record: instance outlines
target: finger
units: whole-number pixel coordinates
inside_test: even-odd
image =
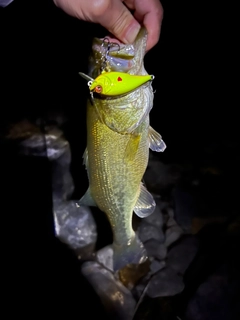
[[[153,46],[155,46],[159,39],[160,35],[163,16],[163,9],[161,4],[159,0],[151,0],[147,1],[143,0],[135,0],[135,11],[134,16],[140,23],[142,22],[144,26],[145,26],[148,32],[148,39],[147,44],[146,51],[150,50]]]
[[[140,25],[133,16],[127,7],[123,3],[121,0],[99,0],[95,2],[92,17],[93,21],[99,23],[117,38],[124,43],[132,43],[135,39],[140,29]]]
[[[122,2],[128,7],[128,8],[132,10],[135,9],[135,0],[126,0]]]
[[[134,8],[134,0],[127,0],[129,8],[124,4],[122,0],[53,0],[55,4],[62,9],[67,13],[78,18],[95,23],[99,23],[118,39],[124,43],[132,43],[135,39],[140,29],[140,25],[128,9]]]

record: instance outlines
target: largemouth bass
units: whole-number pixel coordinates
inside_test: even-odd
[[[88,172],[89,187],[85,194],[79,201],[79,205],[96,206],[108,216],[113,232],[113,262],[114,272],[130,264],[138,264],[144,262],[147,256],[144,246],[138,238],[132,227],[132,216],[134,211],[141,219],[151,214],[155,208],[155,201],[142,182],[143,176],[148,165],[149,153],[149,148],[160,153],[166,148],[161,136],[149,125],[149,113],[153,106],[153,92],[151,81],[148,81],[125,94],[110,96],[103,96],[93,93],[87,104],[87,145],[84,155],[84,163]],[[147,32],[143,27],[132,45],[114,44],[109,40],[94,38],[92,48],[92,53],[90,57],[89,72],[85,78],[95,79],[101,75],[103,68],[107,72],[119,72],[131,75],[148,75],[143,64],[147,39]],[[92,80],[88,86],[92,87]]]

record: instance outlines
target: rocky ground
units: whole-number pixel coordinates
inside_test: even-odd
[[[74,175],[71,165],[72,161],[71,147],[60,126],[32,123],[27,120],[13,124],[1,137],[2,163],[2,187],[7,210],[3,215],[6,220],[4,231],[6,235],[7,251],[6,257],[10,256],[11,263],[10,292],[21,292],[21,285],[16,286],[23,277],[25,286],[34,292],[43,289],[47,298],[50,293],[57,298],[63,310],[73,315],[81,300],[82,311],[86,309],[90,316],[97,312],[110,319],[136,320],[141,319],[238,320],[239,268],[238,260],[240,227],[239,206],[236,198],[236,190],[231,176],[235,171],[234,167],[204,166],[197,166],[191,163],[178,163],[162,160],[161,156],[151,153],[148,168],[144,177],[144,181],[147,187],[153,194],[157,204],[156,209],[152,215],[144,219],[133,216],[134,228],[147,249],[149,259],[143,265],[125,268],[115,276],[112,271],[111,229],[103,213],[96,209],[86,207],[78,208],[76,202]],[[83,304],[89,299],[95,306],[94,310],[90,310]],[[45,281],[35,280],[40,276],[45,277]],[[33,287],[26,285],[32,280]]]

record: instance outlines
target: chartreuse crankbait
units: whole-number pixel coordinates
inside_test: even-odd
[[[147,82],[154,79],[154,75],[132,75],[127,73],[121,72],[109,72],[103,71],[95,80],[83,73],[78,73],[83,77],[88,80],[88,84],[90,92],[94,92],[106,96],[118,96],[126,94],[136,89]]]

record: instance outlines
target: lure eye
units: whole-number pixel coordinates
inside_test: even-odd
[[[95,87],[94,91],[97,93],[101,93],[102,91],[102,86],[99,85]]]

